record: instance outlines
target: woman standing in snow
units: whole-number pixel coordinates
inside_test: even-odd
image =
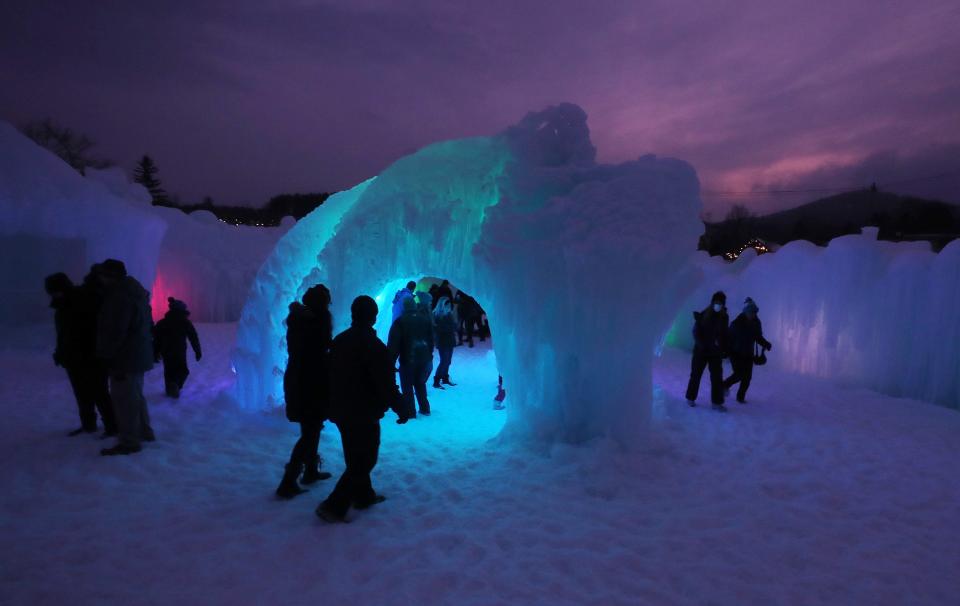
[[[745,395],[750,385],[754,363],[754,350],[757,343],[767,351],[772,350],[772,344],[764,338],[762,331],[762,324],[757,315],[759,308],[749,296],[745,301],[743,310],[731,324],[729,330],[729,352],[733,374],[723,382],[725,390],[730,390],[735,383],[740,383],[736,398],[739,403],[746,404]]]
[[[442,384],[456,386],[450,379],[449,370],[452,360],[453,351],[456,344],[457,323],[453,315],[450,299],[445,296],[441,296],[433,311],[433,319],[436,337],[436,344],[439,355],[439,363],[434,378],[433,387],[443,389]]]
[[[287,320],[287,336],[288,362],[283,381],[287,419],[300,424],[301,435],[293,448],[281,482],[276,491],[278,497],[288,499],[305,492],[296,481],[302,473],[301,482],[308,484],[331,477],[330,473],[320,471],[321,459],[318,453],[320,434],[328,415],[329,399],[328,357],[332,336],[332,319],[329,309],[331,300],[329,290],[321,284],[310,288],[304,295],[302,304],[296,301],[290,304]]]

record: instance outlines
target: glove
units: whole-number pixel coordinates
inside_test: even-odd
[[[200,361],[202,357],[202,353],[200,352],[196,352],[195,357],[196,361],[198,362]]]
[[[771,351],[772,349],[772,344],[771,342],[767,342],[765,348],[766,346],[767,351]]]
[[[55,366],[59,367],[62,366],[60,357],[58,353],[54,352],[52,356]]]

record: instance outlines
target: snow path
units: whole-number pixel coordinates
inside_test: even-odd
[[[496,375],[483,350],[456,349],[451,375],[462,385],[432,397],[434,416],[400,427],[387,417],[374,485],[390,499],[343,526],[324,526],[311,512],[333,484],[326,481],[292,502],[277,502],[271,495],[297,431],[280,414],[240,414],[215,396],[232,381],[227,355],[233,341],[234,325],[200,325],[206,358],[193,371],[182,399],[174,405],[161,396],[161,372],[149,375],[147,392],[159,441],[133,457],[100,458],[102,443],[88,436],[62,437],[77,421],[65,374],[49,362],[50,335],[12,336],[0,351],[1,447],[4,464],[0,470],[0,602],[12,604],[178,603],[183,604],[955,604],[960,585],[960,415],[955,411],[758,368],[748,404],[721,416],[704,406],[690,410],[682,400],[688,358],[670,351],[656,363],[656,423],[647,443],[636,452],[624,453],[605,442],[537,450],[485,439],[496,433],[504,413],[491,411]],[[343,470],[337,431],[329,425],[320,448],[334,474]]]

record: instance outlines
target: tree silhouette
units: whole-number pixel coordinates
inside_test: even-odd
[[[83,133],[75,133],[72,129],[58,125],[52,119],[48,118],[41,121],[30,122],[21,128],[21,132],[36,143],[54,153],[77,171],[84,175],[87,168],[105,168],[113,164],[109,161],[90,156],[90,150],[95,146],[95,142]]]
[[[169,199],[166,192],[161,186],[161,182],[156,176],[158,169],[153,161],[148,155],[144,155],[137,164],[134,173],[134,181],[144,186],[150,192],[153,205],[162,205],[168,203]]]

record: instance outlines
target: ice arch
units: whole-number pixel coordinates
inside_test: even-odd
[[[617,165],[597,165],[584,112],[576,105],[564,104],[531,114],[499,135],[437,143],[399,160],[380,175],[334,197],[290,229],[259,272],[242,315],[234,358],[237,399],[245,409],[268,408],[282,403],[281,377],[285,362],[283,322],[288,303],[318,281],[332,290],[336,329],[349,325],[349,304],[357,294],[377,295],[388,284],[428,274],[446,276],[483,302],[496,331],[494,347],[500,369],[509,386],[510,417],[504,431],[574,442],[605,435],[629,443],[648,422],[652,394],[651,353],[695,279],[689,260],[701,230],[699,186],[694,169],[682,161],[647,156]]]

